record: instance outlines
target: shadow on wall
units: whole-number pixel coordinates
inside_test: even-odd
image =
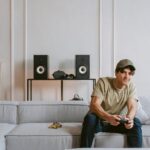
[[[25,83],[24,79],[25,79],[24,63],[23,61],[19,61],[15,63],[14,72],[14,81],[15,79],[14,84],[14,99],[21,99],[23,100],[25,96],[24,89],[25,85],[24,81]]]
[[[10,78],[10,76],[8,76],[6,77],[7,74],[5,70],[7,68],[8,69],[4,63],[5,62],[0,62],[0,100],[10,100],[11,96],[10,98],[10,88],[8,84],[9,83],[5,83],[7,77]]]

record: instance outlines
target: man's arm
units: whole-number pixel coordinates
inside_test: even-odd
[[[94,113],[101,118],[107,121],[111,124],[115,126],[119,125],[120,123],[119,122],[120,118],[119,115],[112,115],[108,113],[102,108],[100,99],[96,96],[93,96],[91,102],[90,107],[90,111]]]
[[[134,124],[133,120],[135,116],[137,108],[137,104],[136,100],[132,98],[133,99],[128,99],[127,104],[128,111],[126,117],[129,119],[128,124],[125,124],[125,127],[128,129],[132,128]]]
[[[127,104],[128,112],[127,113],[127,117],[130,117],[128,118],[133,120],[135,116],[137,109],[137,101],[135,99],[131,98],[132,99],[128,99]]]

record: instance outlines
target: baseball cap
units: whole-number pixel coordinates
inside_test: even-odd
[[[134,71],[135,69],[136,71],[136,69],[132,61],[128,59],[123,59],[119,61],[116,66],[116,70],[122,69],[126,67],[130,67],[130,69]]]

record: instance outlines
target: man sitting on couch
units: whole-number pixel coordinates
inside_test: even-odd
[[[83,147],[91,147],[94,136],[95,133],[100,132],[108,132],[125,133],[127,136],[127,141],[128,147],[142,147],[142,135],[141,124],[138,118],[135,118],[136,111],[137,107],[136,95],[136,91],[135,87],[131,81],[131,79],[135,72],[135,67],[130,59],[124,59],[119,61],[116,67],[115,72],[115,78],[111,77],[100,78],[97,83],[95,88],[92,94],[92,97],[90,106],[90,110],[84,119],[81,136],[81,142],[80,146]],[[127,111],[123,113],[124,108],[126,108],[127,106]]]

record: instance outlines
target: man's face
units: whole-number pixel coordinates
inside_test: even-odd
[[[131,79],[133,75],[133,72],[128,68],[127,68],[123,69],[123,70],[116,73],[116,78],[118,83],[122,86],[127,85]]]

